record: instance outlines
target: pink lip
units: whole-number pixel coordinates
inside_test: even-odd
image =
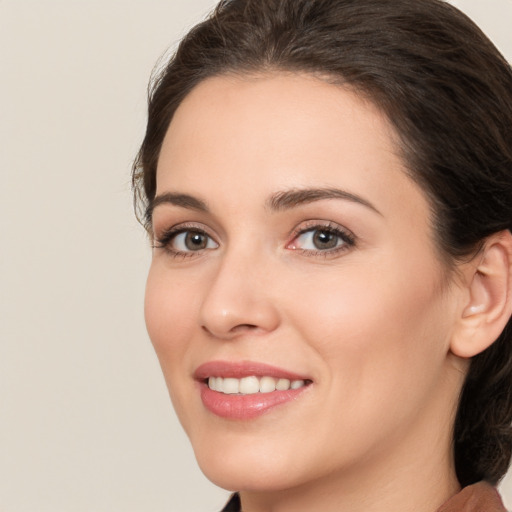
[[[268,393],[257,393],[249,395],[230,395],[210,390],[205,380],[210,376],[221,377],[241,378],[249,376],[270,376],[276,378],[285,378],[291,380],[311,380],[306,377],[289,371],[261,363],[249,362],[237,362],[213,361],[202,365],[195,371],[194,376],[199,382],[200,393],[203,404],[211,413],[223,418],[237,420],[247,420],[255,418],[282,404],[288,403],[298,398],[309,386],[283,391],[276,391]]]
[[[306,376],[302,375],[283,369],[263,363],[247,361],[234,362],[222,361],[212,361],[201,365],[195,370],[194,377],[198,380],[204,380],[212,376],[216,377],[233,378],[241,378],[251,376],[268,376],[276,378],[283,378],[291,380],[311,380]]]

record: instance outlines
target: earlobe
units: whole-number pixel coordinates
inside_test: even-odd
[[[450,346],[452,353],[460,357],[469,358],[474,356],[488,348],[499,336],[507,324],[512,313],[512,234],[507,230],[495,234],[487,239],[482,249],[477,256],[475,261],[468,265],[466,273],[467,292],[459,320],[452,337]]]

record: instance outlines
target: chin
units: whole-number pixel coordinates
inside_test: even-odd
[[[257,443],[246,448],[214,449],[210,446],[205,451],[196,446],[194,448],[199,467],[207,478],[216,485],[227,490],[232,491],[272,492],[292,487],[300,482],[300,476],[292,468],[299,466],[293,463],[291,459],[277,449],[273,449],[270,454],[268,449],[261,450]]]
[[[250,466],[240,463],[231,465],[220,459],[216,464],[200,464],[200,468],[208,479],[217,486],[230,491],[267,492],[273,492],[278,491],[292,487],[297,484],[290,476],[289,467],[286,471],[280,470],[276,471],[268,467],[268,463],[264,465]]]

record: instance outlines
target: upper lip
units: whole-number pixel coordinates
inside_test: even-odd
[[[260,377],[267,376],[292,380],[311,380],[306,376],[281,368],[264,363],[249,361],[210,361],[200,365],[195,371],[193,376],[198,380],[204,380],[210,377],[239,378],[254,376]]]

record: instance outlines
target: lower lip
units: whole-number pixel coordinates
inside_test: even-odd
[[[298,398],[309,386],[303,386],[297,389],[292,389],[285,391],[277,391],[266,393],[258,393],[246,395],[226,394],[211,390],[205,383],[201,383],[201,397],[203,404],[209,411],[218,416],[223,418],[241,420],[252,419],[262,415],[275,407],[288,403]]]

